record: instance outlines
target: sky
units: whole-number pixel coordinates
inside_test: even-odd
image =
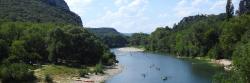
[[[71,10],[72,11],[76,13],[81,17],[83,24],[84,27],[91,27],[95,28],[102,27],[110,27],[114,28],[120,32],[125,33],[132,33],[139,32],[150,33],[154,31],[157,27],[161,27],[168,26],[172,27],[174,24],[179,22],[183,17],[195,15],[200,14],[217,14],[225,12],[226,0],[65,0],[69,6]],[[233,2],[235,9],[238,9],[239,1],[241,0],[233,0]]]

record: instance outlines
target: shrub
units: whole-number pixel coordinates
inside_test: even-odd
[[[2,82],[5,83],[14,83],[31,82],[35,80],[34,72],[29,70],[29,69],[28,65],[22,64],[10,64],[12,65],[5,66],[2,70],[0,74],[1,74]]]
[[[95,74],[102,73],[100,74],[104,74],[103,69],[103,65],[101,64],[96,64],[95,69],[94,70]]]
[[[48,74],[46,74],[45,77],[45,82],[48,83],[53,83],[53,78]]]
[[[86,77],[84,76],[88,75],[89,72],[91,72],[87,69],[81,69],[83,70],[79,70],[79,73],[80,77]]]
[[[103,64],[108,66],[113,65],[113,64],[118,62],[116,59],[116,57],[113,53],[109,52],[105,52],[102,57],[102,62]]]

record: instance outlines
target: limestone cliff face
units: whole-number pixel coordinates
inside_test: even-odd
[[[250,13],[250,0],[241,0],[239,6],[239,10],[238,12],[241,16],[241,14]]]
[[[54,6],[62,9],[69,10],[70,10],[67,4],[64,0],[41,0],[44,2],[52,6]]]

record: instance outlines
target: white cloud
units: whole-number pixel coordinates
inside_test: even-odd
[[[223,12],[223,10],[225,6],[226,0],[180,0],[176,7],[174,9],[176,13],[176,16],[183,17],[184,17],[197,14],[206,14],[219,13]],[[235,1],[237,0],[233,0]],[[218,12],[219,11],[221,12]]]
[[[115,5],[118,6],[122,6],[128,3],[128,0],[114,0]]]
[[[226,4],[226,0],[219,0],[215,2],[210,9],[215,9],[224,8]]]
[[[113,27],[120,31],[126,32],[130,32],[141,31],[146,30],[144,29],[146,28],[142,29],[143,25],[144,27],[146,26],[145,23],[147,22],[148,18],[144,16],[145,7],[147,6],[148,2],[147,0],[135,0],[128,2],[129,3],[123,5],[118,8],[118,10],[114,11],[106,11],[106,13],[100,17],[96,19],[92,20],[88,22],[87,23],[88,26],[97,27],[103,27],[107,26],[109,27]],[[116,2],[115,4],[117,4]]]
[[[212,5],[210,9],[218,9],[216,10],[221,9],[225,9],[225,8],[227,1],[228,0],[219,0],[215,1],[213,5]],[[235,0],[231,1],[234,3],[235,10],[236,9],[238,8],[239,0]]]
[[[84,15],[86,10],[87,10],[88,6],[90,6],[92,4],[93,0],[65,0],[70,7],[70,9],[81,16],[83,16]]]
[[[192,0],[192,3],[191,3],[193,7],[199,6],[203,5],[203,4],[208,2],[208,0]]]
[[[178,2],[176,7],[173,9],[176,11],[176,15],[182,17],[188,16],[194,12],[194,8],[192,7],[188,1],[189,0],[182,0]]]
[[[167,13],[161,13],[163,14],[159,14],[158,17],[161,18],[165,18],[169,16],[169,14]]]
[[[65,0],[70,7],[74,9],[78,7],[84,7],[89,6],[92,2],[94,0]]]

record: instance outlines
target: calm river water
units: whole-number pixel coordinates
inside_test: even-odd
[[[219,72],[224,70],[222,68],[214,67],[208,64],[199,64],[199,62],[192,61],[188,60],[179,59],[172,56],[161,54],[154,53],[140,52],[126,52],[120,51],[117,49],[112,49],[112,50],[116,55],[120,65],[121,63],[124,67],[123,71],[119,74],[116,75],[110,79],[105,82],[108,83],[211,83],[212,77],[217,71],[217,73]]]

